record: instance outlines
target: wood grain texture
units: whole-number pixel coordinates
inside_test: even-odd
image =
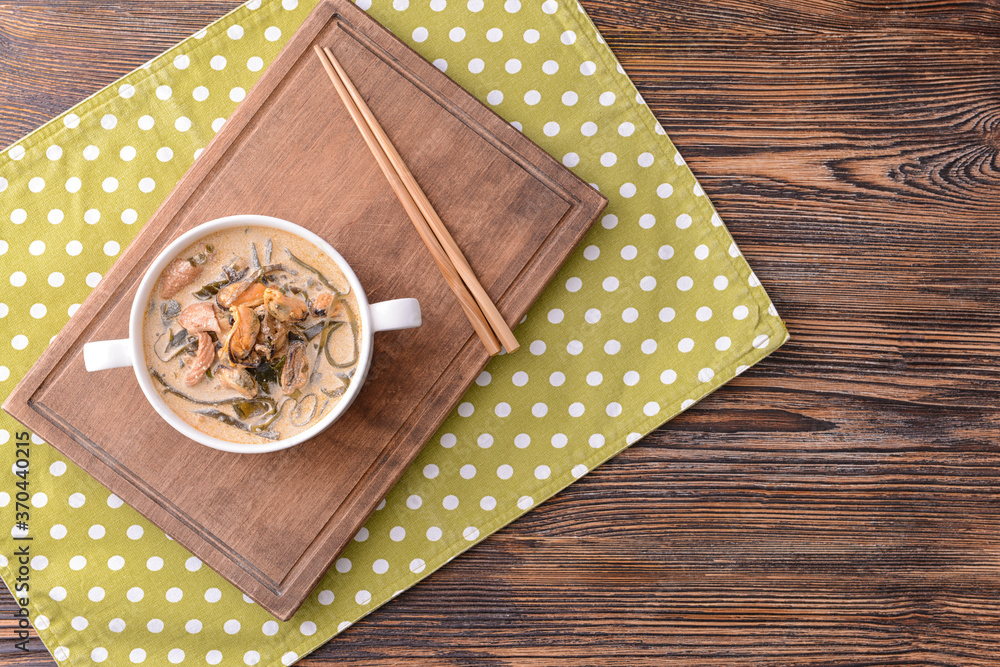
[[[519,321],[607,204],[605,198],[489,110],[347,0],[325,0],[319,3],[244,101],[37,362],[2,404],[6,410],[279,619],[288,620],[462,397],[489,359],[443,276],[432,269],[429,255],[326,75],[313,46],[331,47],[444,217],[508,324]],[[246,456],[213,450],[177,434],[136,389],[131,367],[89,374],[83,362],[85,342],[126,337],[139,283],[168,243],[202,223],[247,212],[296,222],[330,242],[353,268],[371,303],[411,297],[421,301],[422,327],[380,334],[361,344],[357,378],[365,387],[334,427],[291,449]],[[99,406],[116,404],[144,437],[122,432]],[[372,337],[364,299],[359,295],[362,330]],[[434,129],[435,141],[426,140],[428,126]]]
[[[584,0],[584,5],[703,184],[788,324],[793,339],[768,360],[437,573],[303,661],[304,665],[776,665],[997,665],[1000,652],[1000,388],[998,311],[1000,294],[1000,4],[994,1],[720,0]],[[32,84],[0,76],[37,124],[63,108],[54,97],[30,92]],[[45,54],[46,66],[31,75],[55,81],[73,62],[20,36],[19,48]],[[103,60],[96,13],[72,51],[79,62]],[[70,21],[56,10],[33,15],[30,30],[51,40]],[[178,38],[186,31],[133,13],[131,31]],[[0,144],[32,126],[11,127],[6,94],[0,96]],[[137,64],[150,56],[121,49],[116,56]],[[39,651],[15,664],[51,665]],[[0,651],[14,654],[0,633]]]

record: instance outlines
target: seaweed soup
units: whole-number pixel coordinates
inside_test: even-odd
[[[311,243],[295,235],[266,227],[236,227],[209,234],[180,252],[159,277],[148,302],[143,328],[145,359],[155,388],[177,415],[203,433],[230,442],[248,444],[288,439],[314,425],[339,402],[351,383],[358,365],[361,343],[361,325],[357,302],[347,279],[332,260]]]

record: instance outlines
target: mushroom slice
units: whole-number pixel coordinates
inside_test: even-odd
[[[282,392],[286,394],[292,394],[295,390],[305,386],[309,378],[310,372],[306,351],[306,345],[303,341],[297,340],[289,344],[287,356],[281,373],[280,382]]]

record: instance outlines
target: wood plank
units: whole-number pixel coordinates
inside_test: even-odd
[[[997,445],[997,282],[1000,254],[997,119],[1000,7],[992,2],[726,0],[582,0],[586,8],[695,172],[788,323],[793,339],[759,366],[352,628],[300,664],[415,665],[789,665],[995,665],[1000,649],[998,626],[1000,450]],[[54,35],[59,10],[41,24]],[[33,107],[42,121],[43,93]],[[46,75],[58,76],[57,54]]]

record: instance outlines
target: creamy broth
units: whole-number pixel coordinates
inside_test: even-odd
[[[198,430],[225,441],[247,444],[271,442],[293,436],[314,425],[340,401],[354,377],[361,345],[361,325],[357,302],[347,279],[332,260],[308,241],[289,233],[262,227],[237,227],[210,234],[180,252],[159,277],[148,302],[144,320],[143,343],[146,361],[155,387],[172,411]]]

